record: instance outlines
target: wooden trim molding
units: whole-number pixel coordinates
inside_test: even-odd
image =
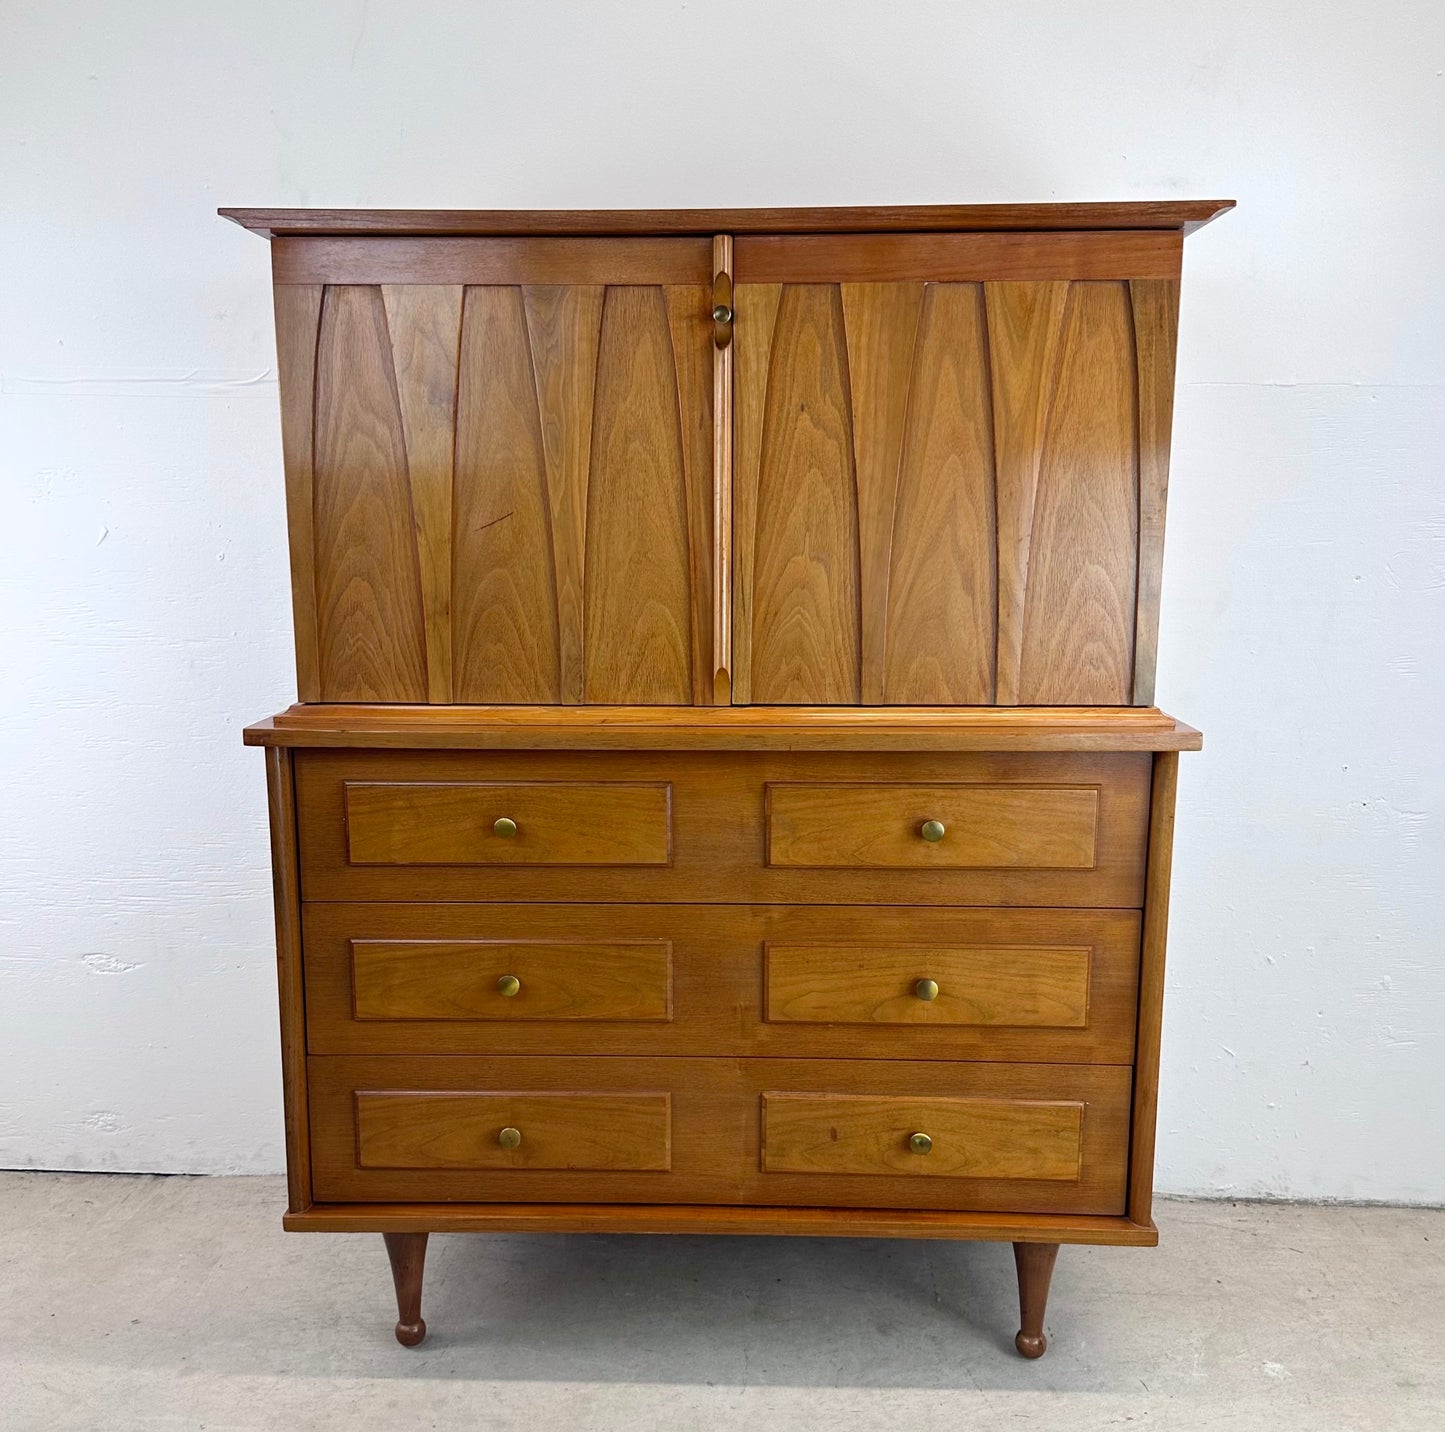
[[[1069,203],[718,209],[562,210],[454,210],[314,209],[225,207],[218,214],[269,239],[290,235],[476,235],[523,236],[775,233],[913,231],[1014,231],[1093,229],[1173,229],[1188,234],[1235,206],[1233,199]]]
[[[889,708],[460,706],[302,704],[245,728],[245,744],[272,747],[333,747],[363,749],[705,750],[1172,751],[1201,749],[1201,733],[1152,707]]]

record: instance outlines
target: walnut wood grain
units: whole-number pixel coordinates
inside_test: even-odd
[[[309,1067],[313,1137],[313,1176],[318,1201],[403,1200],[761,1204],[1121,1215],[1124,1208],[1130,1071],[1125,1067],[932,1062],[610,1057],[398,1058],[312,1056]],[[811,1094],[925,1101],[949,1099],[1083,1105],[1079,1178],[947,1175],[767,1172],[762,1165],[763,1094]],[[576,1122],[576,1169],[493,1165],[490,1148],[474,1153],[503,1111],[534,1095],[606,1095],[627,1112]],[[613,1129],[619,1148],[633,1149],[634,1105],[665,1095],[671,1106],[670,1167],[643,1171],[586,1166],[604,1156]],[[382,1168],[360,1163],[356,1138],[358,1090],[411,1101],[406,1118],[398,1102],[387,1133],[430,1167]],[[462,1168],[437,1165],[452,1157],[486,1159],[489,1165]],[[485,1117],[469,1113],[469,1100],[494,1098]],[[453,1117],[442,1108],[447,1095],[458,1096]],[[413,1097],[442,1100],[421,1108]]]
[[[1077,1181],[1081,1172],[1084,1105],[1078,1102],[1012,1099],[1005,1097],[978,1098],[807,1094],[771,1091],[763,1093],[763,1166],[766,1172],[805,1174],[901,1175],[912,1178],[969,1178]],[[918,1132],[930,1141],[926,1152],[915,1152],[909,1140]]]
[[[1020,1304],[1020,1329],[1015,1338],[1016,1349],[1024,1358],[1037,1359],[1043,1355],[1048,1345],[1043,1329],[1049,1287],[1058,1251],[1058,1243],[1015,1242],[1014,1249]]]
[[[496,865],[505,866],[667,865],[670,845],[670,787],[662,782],[465,782],[347,781],[344,790],[347,859],[354,866]],[[509,832],[496,829],[500,821],[511,823]]]
[[[670,1167],[670,1099],[667,1093],[631,1092],[626,1093],[511,1090],[421,1092],[358,1090],[355,1095],[356,1159],[359,1169],[465,1171],[475,1170],[664,1171]],[[505,1128],[521,1139],[513,1146],[503,1143],[499,1137]]]
[[[420,1311],[428,1233],[387,1231],[384,1237],[393,1277],[398,1309],[398,1319],[395,1329],[396,1341],[407,1347],[417,1346],[425,1339],[427,1328]]]
[[[554,210],[442,210],[221,208],[218,214],[269,238],[291,234],[436,235],[714,234],[718,233],[1037,230],[1176,229],[1188,233],[1235,206],[1231,199],[1114,202],[725,209]]]
[[[979,784],[904,785],[885,781],[842,785],[769,783],[767,791],[768,864],[775,867],[815,868],[1000,869],[1092,869],[1096,863],[1099,791],[1089,785],[1015,787]],[[946,831],[936,843],[925,839],[920,830],[927,821],[942,821]]]
[[[1178,279],[1182,254],[1182,234],[1146,230],[1142,232],[1060,233],[844,234],[797,236],[740,236],[736,238],[735,261],[737,283],[806,284],[820,282],[976,282],[986,280],[1085,280]],[[301,269],[295,281],[316,281],[315,269]]]
[[[1142,753],[924,754],[705,753],[471,752],[300,752],[296,754],[304,898],[353,900],[659,901],[685,903],[882,903],[1137,908],[1141,903],[1150,757]],[[1044,799],[1038,813],[1098,799],[1093,868],[1028,868],[1013,854],[1014,867],[949,868],[946,864],[863,864],[834,868],[783,868],[766,864],[764,801],[767,784],[863,787],[874,781],[927,792],[947,786],[1006,786],[1027,804],[1039,786],[1064,792]],[[376,788],[365,853],[415,864],[357,864],[355,805],[349,851],[344,800],[347,786]],[[536,845],[537,853],[596,851],[622,863],[607,866],[530,864],[534,826],[559,845]],[[672,865],[625,864],[662,857],[660,825],[647,792],[672,787]],[[1076,810],[1062,846],[1045,832],[1027,858],[1077,861],[1081,824]],[[632,815],[609,819],[605,798],[611,782],[640,788]],[[507,809],[496,787],[519,782],[531,808]],[[495,839],[490,825],[507,815],[521,827],[514,843]],[[591,802],[589,820],[578,822],[579,796]],[[896,816],[903,813],[896,794],[885,797]],[[470,863],[431,863],[460,856]],[[504,845],[515,854],[491,854]]]
[[[1056,707],[1003,709],[734,707],[715,710],[633,707],[581,709],[553,706],[297,706],[245,728],[246,745],[370,749],[787,750],[1122,751],[1199,750],[1201,733],[1154,708]]]
[[[316,1054],[591,1054],[753,1056],[1128,1064],[1133,1060],[1139,935],[1138,911],[657,904],[309,903],[304,910],[308,1047]],[[927,976],[941,985],[936,1001],[918,1000],[913,986]],[[522,981],[513,998],[500,996],[495,981],[508,972]]]
[[[349,940],[351,1013],[356,1021],[537,1022],[664,1021],[670,1018],[672,942],[666,939],[498,939],[444,940],[413,938],[390,940],[360,938]],[[324,1042],[327,1018],[318,1009],[316,1023]],[[585,925],[593,930],[603,923],[592,916]],[[326,973],[323,954],[317,974],[323,981]],[[425,1038],[416,1040],[416,1049],[425,1048]],[[519,988],[502,983],[511,979]]]

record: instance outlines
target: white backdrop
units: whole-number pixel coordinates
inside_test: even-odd
[[[0,608],[4,637],[0,755],[0,1166],[226,1172],[280,1169],[282,1145],[262,760],[240,746],[240,726],[289,702],[293,680],[267,245],[214,216],[217,204],[551,207],[827,204],[1236,196],[1241,207],[1187,242],[1159,687],[1161,705],[1206,730],[1205,753],[1183,758],[1159,1150],[1161,1187],[1202,1194],[1445,1200],[1445,759],[1445,281],[1445,11],[1436,0],[1378,6],[1332,3],[841,3],[837,0],[617,0],[613,4],[139,0],[132,4],[5,2],[0,8]]]

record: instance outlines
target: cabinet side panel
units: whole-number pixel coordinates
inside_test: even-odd
[[[314,519],[314,434],[316,361],[323,292],[321,284],[275,286],[274,302],[296,656],[299,700],[307,703],[322,698],[318,664]]]
[[[1174,389],[1179,285],[1172,280],[1131,281],[1130,290],[1137,362],[1139,471],[1139,543],[1133,703],[1150,706],[1154,698],[1159,612]]]
[[[1132,701],[1138,506],[1136,364],[1128,288],[1123,282],[1079,282],[1069,288],[1058,357],[1058,371],[1044,433],[1030,544],[1018,700],[1025,704],[1125,705]]]
[[[378,287],[329,286],[322,304],[318,345],[314,447],[314,525],[321,699],[331,701],[425,702],[428,691],[424,615],[414,509],[399,399],[384,302]]]

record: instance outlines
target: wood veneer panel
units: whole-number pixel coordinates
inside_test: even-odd
[[[692,699],[693,606],[687,496],[678,392],[667,310],[660,287],[614,287],[606,290],[599,350],[588,497],[584,700],[590,703],[688,704]],[[711,585],[697,596],[710,599]]]
[[[415,536],[416,514],[413,504],[404,431],[384,302],[379,288],[338,286],[327,289],[321,309],[317,359],[314,447],[314,525],[319,685],[326,698],[347,701],[417,701],[427,699],[426,624]]]
[[[318,1201],[423,1198],[436,1200],[759,1204],[1121,1215],[1125,1205],[1130,1072],[1126,1067],[810,1059],[602,1058],[370,1058],[336,1056],[310,1059],[313,1175]],[[762,1167],[762,1095],[780,1093],[919,1100],[964,1099],[1073,1103],[1084,1106],[1079,1179],[769,1172]],[[672,1106],[671,1169],[646,1172],[511,1168],[411,1170],[360,1167],[355,1138],[355,1093],[361,1089],[423,1096],[451,1092],[475,1095],[588,1092],[620,1097],[668,1094]]]
[[[275,287],[274,300],[291,582],[298,690],[301,701],[318,701],[321,697],[317,630],[314,513],[314,433],[317,349],[323,296],[322,285]]]
[[[705,752],[366,752],[312,750],[296,753],[304,891],[307,899],[461,900],[740,903],[1012,905],[1136,908],[1141,904],[1150,758],[1144,754],[833,753],[735,752],[724,758]],[[884,867],[791,870],[766,865],[764,796],[769,783],[855,786],[881,782],[926,790],[955,785],[1098,789],[1094,869]],[[558,790],[557,818],[567,825],[566,786],[615,782],[672,786],[673,841],[670,867],[550,869],[525,865],[354,865],[348,858],[343,797],[347,783],[452,784],[540,783]],[[498,807],[459,816],[462,830],[475,830],[477,818],[509,815],[525,828],[526,817]],[[424,833],[429,814],[415,828]]]
[[[1138,911],[660,904],[439,904],[311,902],[304,910],[309,1047],[317,1054],[589,1054],[753,1056],[1128,1064],[1133,1060],[1139,931]],[[523,989],[512,999],[500,997],[495,981],[504,972],[518,976]],[[927,1003],[913,994],[916,980],[932,977],[941,985],[937,999]],[[663,997],[670,946],[671,1006]],[[591,1018],[603,1006],[614,1013],[611,1022]],[[666,1023],[650,1018],[670,1007]]]
[[[1082,282],[1071,286],[1065,310],[1055,389],[1046,423],[1032,528],[1018,695],[1026,703],[1122,704],[1132,699],[1138,525],[1137,406],[1132,315],[1125,285]]]

